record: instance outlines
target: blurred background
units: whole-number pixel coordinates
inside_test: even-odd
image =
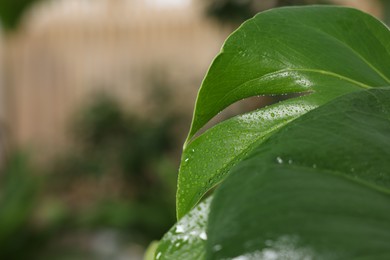
[[[160,239],[175,221],[175,201],[176,179],[182,144],[188,131],[197,91],[210,63],[219,50],[225,38],[242,22],[260,11],[279,6],[314,4],[331,4],[348,5],[364,10],[385,21],[389,21],[389,1],[362,0],[171,0],[0,0],[0,259],[142,259],[145,249],[151,241]],[[275,98],[256,98],[235,104],[218,117],[228,117],[273,102]]]

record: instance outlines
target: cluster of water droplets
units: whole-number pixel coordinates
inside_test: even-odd
[[[288,164],[290,165],[294,163],[294,160],[292,158],[286,159],[285,159],[281,156],[277,156],[275,159],[275,161],[279,164]]]
[[[269,127],[269,123],[266,122],[271,122],[278,119],[283,120],[287,120],[296,117],[305,113],[311,110],[316,107],[306,103],[302,103],[298,102],[294,103],[290,102],[291,103],[281,103],[278,105],[268,107],[255,111],[244,114],[239,117],[239,122],[245,124],[255,126],[253,125],[259,126],[264,125],[265,129]]]
[[[169,255],[174,252],[176,255],[178,250],[191,250],[192,247],[196,247],[196,244],[200,244],[207,240],[206,228],[211,198],[208,198],[197,206],[181,219],[179,221],[163,238],[161,243],[167,243],[169,244],[166,250],[156,252],[156,259],[169,259]]]
[[[186,151],[185,156],[182,161],[183,165],[184,164],[183,166],[185,166],[190,160],[192,156],[195,152],[195,149],[188,149],[190,150]]]
[[[248,253],[233,258],[225,259],[228,260],[283,260],[287,259],[292,260],[310,260],[314,259],[319,256],[315,254],[314,250],[308,247],[301,247],[298,245],[299,239],[295,236],[284,235],[280,237],[275,240],[266,240],[265,245],[263,249]]]
[[[237,53],[242,57],[244,57],[249,56],[249,55],[246,50],[241,50]]]

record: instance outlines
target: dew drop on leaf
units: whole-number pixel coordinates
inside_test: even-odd
[[[283,163],[283,159],[281,157],[277,157],[276,160],[278,164],[282,164]]]
[[[213,251],[216,252],[220,251],[222,248],[222,246],[218,244],[213,246]]]

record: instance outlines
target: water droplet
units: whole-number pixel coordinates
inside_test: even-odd
[[[184,231],[184,227],[181,225],[177,225],[176,228],[175,232],[178,233],[183,233]]]
[[[216,252],[221,250],[222,248],[222,246],[218,244],[214,246],[213,247],[213,251]]]
[[[200,233],[199,237],[203,240],[207,240],[207,235],[204,231]]]
[[[161,256],[161,252],[160,252],[156,255],[156,259],[158,260]]]
[[[283,163],[283,159],[281,157],[277,157],[276,160],[278,164],[282,164]]]

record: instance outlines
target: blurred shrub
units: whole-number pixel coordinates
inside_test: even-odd
[[[218,20],[223,24],[227,23],[229,24],[238,25],[252,17],[259,12],[268,9],[276,7],[285,6],[296,5],[319,4],[325,4],[330,2],[326,0],[270,0],[266,1],[248,0],[204,0],[205,8],[205,13],[209,16]]]
[[[2,24],[5,29],[12,29],[16,28],[24,12],[36,2],[41,1],[39,0],[0,0],[0,19]]]
[[[175,159],[174,148],[178,142],[173,135],[172,128],[177,120],[175,116],[163,118],[155,121],[140,118],[125,111],[114,98],[99,93],[92,102],[78,112],[72,127],[72,134],[76,143],[75,147],[54,164],[52,178],[52,190],[56,192],[60,191],[67,196],[76,189],[93,190],[88,194],[89,198],[80,198],[84,195],[75,194],[75,205],[81,201],[86,201],[73,219],[76,226],[91,229],[105,227],[116,228],[126,231],[139,238],[146,243],[153,239],[159,239],[163,233],[175,220],[175,206],[173,202],[175,196],[177,163]]]
[[[31,217],[37,202],[37,197],[40,184],[40,179],[35,175],[28,162],[26,154],[13,154],[10,158],[0,176],[0,241],[0,259],[26,259],[27,256],[31,260],[34,254],[41,246],[45,238],[45,234],[39,232],[31,226]]]

